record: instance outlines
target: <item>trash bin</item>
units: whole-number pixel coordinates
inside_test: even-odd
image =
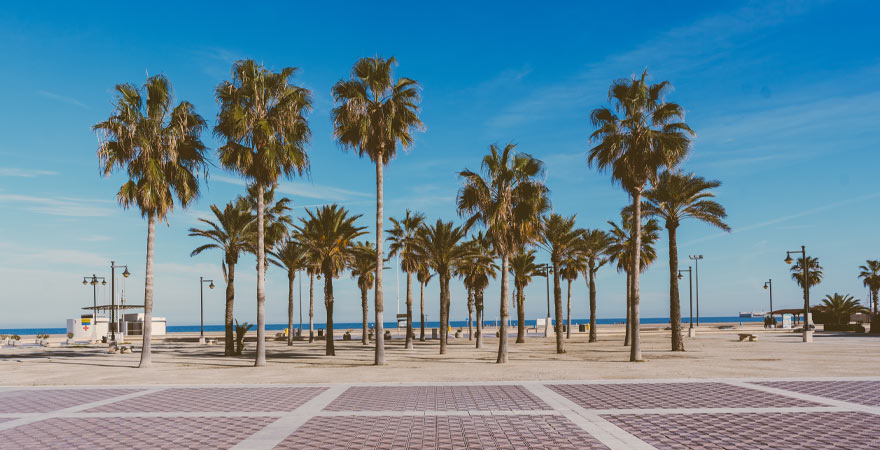
[[[431,333],[431,339],[438,339],[438,329],[436,328],[432,328]]]
[[[584,324],[579,324],[579,328],[578,331],[581,332],[586,332],[586,325]]]

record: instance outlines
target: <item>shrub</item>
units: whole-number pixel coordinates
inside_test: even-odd
[[[246,322],[239,324],[236,318],[235,323],[235,355],[241,355],[243,351],[244,347],[244,341],[246,333],[254,326]]]
[[[74,333],[70,332],[68,332],[67,335],[68,338],[71,339],[74,337]]]

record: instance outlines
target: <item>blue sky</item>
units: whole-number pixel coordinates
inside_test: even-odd
[[[610,81],[648,69],[653,81],[668,80],[675,86],[668,98],[683,105],[697,137],[683,169],[724,182],[716,194],[729,211],[730,235],[697,223],[685,223],[679,231],[681,257],[700,252],[701,313],[707,317],[767,308],[763,280],[774,279],[774,306],[798,306],[800,295],[783,262],[785,251],[804,245],[825,267],[825,280],[811,293],[815,300],[835,291],[866,299],[856,268],[868,258],[880,258],[877,170],[880,135],[880,63],[876,35],[877,6],[869,2],[681,2],[673,8],[657,3],[615,2],[534,8],[534,3],[446,3],[436,6],[388,3],[381,7],[355,4],[242,6],[237,2],[148,7],[8,4],[0,15],[0,225],[0,326],[59,326],[91,301],[91,289],[78,284],[84,274],[108,275],[110,259],[129,265],[132,275],[126,286],[129,303],[142,303],[146,225],[137,212],[122,210],[114,200],[122,177],[102,178],[96,160],[97,139],[89,127],[110,115],[113,85],[124,82],[143,84],[148,74],[164,73],[173,83],[177,100],[189,100],[211,124],[216,116],[213,88],[227,77],[235,59],[251,57],[276,70],[287,65],[300,68],[294,82],[313,90],[311,177],[282,182],[280,190],[293,200],[297,217],[305,206],[338,201],[363,216],[362,224],[371,227],[374,210],[374,170],[369,162],[339,150],[332,138],[330,86],[347,75],[356,58],[378,54],[398,58],[397,74],[417,79],[423,87],[422,118],[426,126],[409,154],[402,154],[386,169],[386,214],[398,217],[407,207],[425,212],[429,219],[457,219],[454,204],[460,169],[477,167],[489,144],[512,142],[545,162],[555,212],[578,215],[580,226],[605,228],[627,201],[626,194],[586,164],[591,109],[605,104]],[[221,280],[219,253],[188,256],[200,242],[186,234],[212,203],[223,204],[243,191],[240,179],[214,166],[200,201],[187,210],[178,209],[157,231],[155,311],[174,325],[198,323],[198,276]],[[642,278],[642,315],[668,316],[668,271],[665,234],[655,263]],[[607,267],[598,278],[600,317],[623,317],[624,278]],[[253,322],[256,310],[253,259],[245,259],[238,269],[236,317]],[[268,319],[274,323],[286,321],[286,277],[274,267],[268,273]],[[337,283],[336,322],[360,320],[357,286],[345,275]],[[541,279],[527,290],[527,317],[545,315],[544,283]],[[206,323],[222,322],[222,288],[207,293]],[[574,317],[586,317],[585,285],[578,279],[572,292]],[[386,318],[392,318],[396,308],[395,273],[386,272]],[[460,320],[466,315],[464,288],[453,282],[452,316]],[[438,319],[438,287],[432,282],[427,295],[429,321]],[[498,316],[497,283],[487,291],[487,320]],[[204,139],[213,150],[219,143],[209,133]],[[318,301],[316,321],[325,317]]]

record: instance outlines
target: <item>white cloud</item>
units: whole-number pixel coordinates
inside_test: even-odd
[[[372,196],[373,194],[348,190],[327,186],[301,182],[281,181],[278,186],[277,192],[295,196],[334,201],[343,201],[356,197],[363,198]],[[243,179],[224,176],[212,176],[210,179],[225,183],[246,186],[247,182]]]
[[[8,167],[0,167],[0,177],[15,177],[32,178],[40,176],[56,175],[58,173],[53,171],[32,169],[27,169]]]
[[[87,105],[72,97],[62,95],[42,90],[37,91],[38,95],[54,100],[74,105],[83,108],[88,109]]]
[[[0,193],[0,204],[5,204],[13,203],[19,205],[25,210],[37,213],[57,216],[76,217],[99,217],[108,216],[119,211],[115,208],[96,205],[110,203],[110,201],[104,200],[84,199],[68,197],[45,197],[25,195]]]

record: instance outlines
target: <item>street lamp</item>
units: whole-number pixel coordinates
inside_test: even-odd
[[[111,261],[111,323],[109,324],[111,335],[111,341],[110,346],[115,345],[115,334],[117,323],[117,313],[115,303],[115,268],[124,268],[123,277],[128,278],[130,275],[127,265],[116,265],[115,261]]]
[[[767,280],[764,284],[764,289],[769,289],[769,297],[770,311],[770,315],[771,321],[770,319],[771,326],[773,322],[773,316],[772,295],[772,278]]]
[[[695,337],[695,330],[693,326],[693,271],[690,265],[687,270],[680,269],[677,276],[679,280],[683,279],[683,273],[687,272],[689,279],[689,296],[690,302],[689,327],[688,334],[691,338]]]
[[[803,279],[804,299],[803,342],[812,342],[813,338],[812,333],[809,329],[810,324],[809,315],[809,265],[805,249],[805,246],[801,246],[801,250],[787,251],[785,261],[787,264],[791,264],[794,260],[790,257],[792,253],[799,253],[802,255],[803,267]]]
[[[694,276],[696,288],[696,296],[695,294],[696,302],[696,315],[697,327],[700,323],[699,304],[699,289],[698,266],[698,262],[703,259],[703,255],[690,255],[689,258],[694,261]]]
[[[205,283],[210,283],[208,288],[213,289],[215,286],[212,280],[207,280],[200,276],[200,333],[199,344],[205,344],[204,329],[204,319],[203,321],[204,313],[204,297],[203,288]]]
[[[544,270],[544,273],[546,281],[547,303],[547,315],[545,323],[545,337],[549,337],[549,330],[551,318],[550,301],[549,276],[553,273],[553,269],[551,265],[546,263],[541,266]]]
[[[96,299],[96,291],[99,278],[101,281],[101,283],[104,287],[107,283],[105,277],[98,277],[94,274],[90,277],[84,275],[82,283],[85,286],[91,284],[93,287],[93,308],[91,324],[92,330],[92,334],[96,337],[97,310]]]

